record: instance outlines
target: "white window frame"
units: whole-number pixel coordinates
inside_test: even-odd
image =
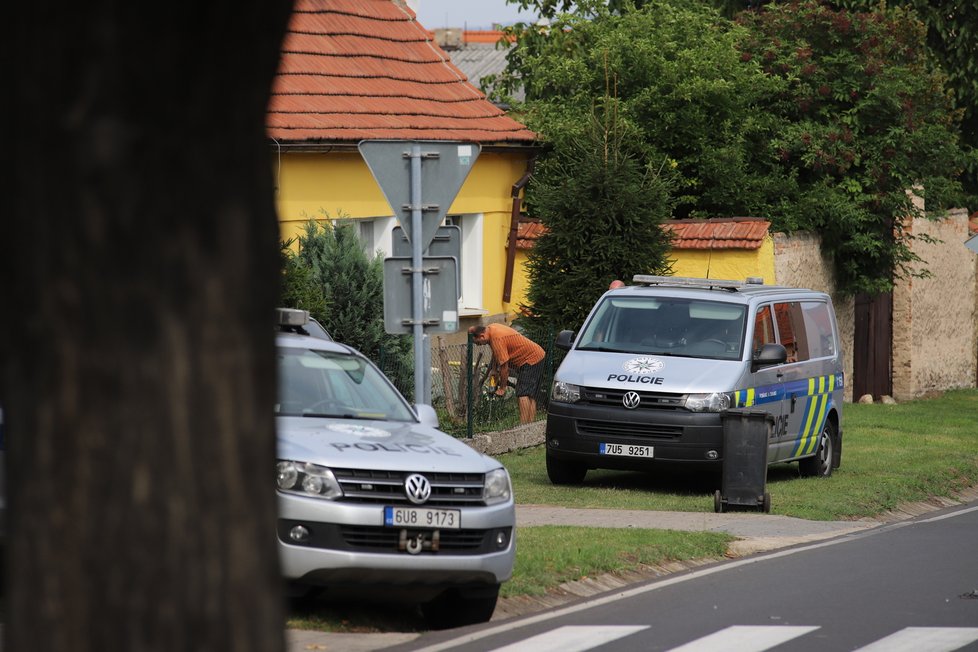
[[[459,226],[461,231],[461,261],[460,259],[461,296],[459,300],[459,316],[472,316],[489,314],[484,308],[483,297],[483,245],[484,215],[480,213],[452,215],[445,218],[445,224]]]

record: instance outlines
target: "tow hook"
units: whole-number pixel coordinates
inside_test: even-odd
[[[413,556],[423,551],[428,551],[437,552],[440,547],[440,532],[436,530],[429,532],[421,531],[409,534],[407,530],[401,530],[399,535],[398,550],[402,552],[406,551]]]

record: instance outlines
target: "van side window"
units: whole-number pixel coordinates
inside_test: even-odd
[[[774,310],[777,322],[777,328],[780,342],[785,348],[787,352],[787,362],[791,363],[810,359],[810,344],[807,336],[801,302],[784,302],[775,304]]]
[[[810,357],[814,358],[834,356],[836,352],[835,339],[832,327],[832,321],[827,303],[822,302],[802,302],[801,306],[805,327],[808,337]]]
[[[753,338],[753,352],[756,355],[764,344],[775,342],[774,325],[770,306],[763,306],[758,310],[755,321],[755,326]]]

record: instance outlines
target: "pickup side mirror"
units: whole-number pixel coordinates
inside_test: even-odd
[[[424,425],[435,428],[439,428],[439,419],[436,411],[431,405],[425,404],[416,404],[415,409],[420,422]]]
[[[768,343],[763,345],[759,351],[752,357],[751,371],[755,371],[759,368],[776,365],[785,363],[787,359],[787,351],[783,345],[775,343]]]
[[[565,351],[570,349],[573,344],[576,335],[574,331],[570,330],[563,330],[559,332],[555,342],[556,347]]]

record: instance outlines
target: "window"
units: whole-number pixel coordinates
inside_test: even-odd
[[[448,215],[443,223],[447,226],[456,226],[460,228],[461,242],[460,260],[458,262],[459,271],[460,315],[484,314],[483,303],[483,216],[480,214]]]
[[[770,306],[763,306],[758,311],[756,316],[753,340],[753,351],[756,356],[764,344],[773,343],[776,341],[774,331],[774,325],[771,308]]]
[[[802,311],[802,304],[798,302],[785,302],[775,304],[774,311],[776,316],[778,334],[780,342],[785,348],[787,352],[787,362],[791,363],[810,359],[810,349]]]
[[[834,356],[836,352],[835,339],[832,327],[832,321],[828,305],[822,302],[801,302],[802,315],[808,337],[809,352],[811,358],[828,357]]]

